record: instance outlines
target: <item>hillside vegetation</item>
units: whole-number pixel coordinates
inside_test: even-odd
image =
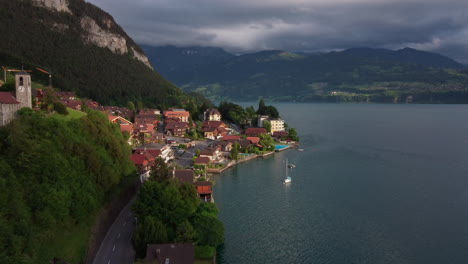
[[[54,257],[72,263],[79,263],[83,261],[88,246],[90,231],[96,212],[117,188],[117,186],[134,175],[135,169],[129,158],[131,152],[117,126],[109,123],[105,116],[98,112],[90,111],[86,116],[68,121],[60,120],[29,109],[21,109],[21,117],[0,130],[0,263],[30,264],[47,263]]]
[[[187,91],[195,91],[215,100],[229,99],[234,100],[255,100],[262,97],[280,101],[292,101],[307,102],[311,101],[328,102],[344,102],[348,101],[367,102],[404,102],[427,103],[468,103],[468,71],[462,64],[441,55],[407,48],[396,51],[381,49],[358,48],[337,52],[308,54],[304,53],[292,53],[278,50],[264,51],[236,56],[221,56],[217,52],[215,61],[209,59],[210,54],[201,52],[199,48],[145,48],[151,61],[169,79]],[[164,60],[169,57],[168,52],[177,53],[178,59],[170,63]],[[183,69],[172,64],[182,60],[185,66],[192,62],[191,67]],[[202,57],[208,63],[199,63]],[[162,51],[167,54],[161,57]],[[170,65],[170,69],[164,68]]]
[[[75,91],[79,96],[93,99],[105,105],[126,105],[128,101],[140,102],[149,107],[157,107],[180,106],[193,100],[183,92],[142,62],[134,58],[135,53],[143,54],[142,50],[114,21],[110,15],[93,5],[82,0],[67,0],[68,6],[72,13],[60,12],[35,5],[31,0],[22,0],[14,1],[0,0],[0,64],[19,68],[32,69],[39,67],[52,72],[54,86],[67,91]],[[81,24],[84,17],[89,17],[100,27],[119,37],[126,42],[127,53],[113,52],[108,48],[95,45],[84,41],[82,37],[88,34]],[[33,79],[48,84],[47,75],[37,72],[33,72]]]

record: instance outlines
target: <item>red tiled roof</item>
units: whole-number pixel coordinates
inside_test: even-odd
[[[210,158],[208,157],[197,157],[194,162],[194,164],[209,164],[210,162]]]
[[[202,125],[202,127],[216,128],[221,126],[225,124],[224,123],[220,121],[204,121]]]
[[[148,163],[148,162],[145,155],[141,154],[133,154],[130,158],[134,163],[136,165],[147,165]]]
[[[259,137],[247,137],[246,139],[251,141],[251,143],[255,144],[259,143],[260,139]]]
[[[266,134],[267,132],[268,131],[264,128],[247,128],[245,134],[248,135],[253,135]]]
[[[133,125],[125,124],[120,124],[120,128],[121,132],[127,132],[131,133],[133,130]]]
[[[171,264],[193,264],[195,257],[195,250],[193,244],[148,244],[144,263],[148,263]]]
[[[0,92],[0,103],[5,104],[19,104],[19,102],[14,97],[12,92]]]
[[[236,141],[242,138],[240,137],[242,136],[232,135],[227,135],[229,136],[224,136],[222,139],[222,140],[227,141]]]
[[[185,129],[183,128],[188,128],[188,123],[184,122],[170,122],[172,123],[167,123],[165,128],[168,129],[180,128]]]
[[[212,127],[206,127],[208,128],[204,128],[203,131],[206,132],[212,132],[216,131],[216,128]]]

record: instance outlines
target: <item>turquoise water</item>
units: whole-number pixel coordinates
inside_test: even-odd
[[[275,145],[275,150],[279,150],[289,147],[288,145]]]
[[[396,263],[429,264],[467,264],[468,255],[468,105],[392,105],[360,104],[277,104],[280,112],[289,125],[297,128],[302,140],[303,153],[294,149],[278,153],[270,157],[240,164],[216,178],[215,199],[220,210],[220,217],[226,227],[226,241],[219,253],[219,264],[255,263],[345,263],[392,264]],[[286,185],[282,184],[286,172],[284,162],[286,158],[298,167],[292,170],[292,183]]]

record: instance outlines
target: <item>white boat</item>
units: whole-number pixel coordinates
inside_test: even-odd
[[[284,180],[283,184],[286,184],[291,182],[292,180],[293,179],[289,176],[288,175],[288,169],[289,165],[288,163],[288,159],[286,159],[286,167],[284,168],[286,168],[285,172],[286,170],[286,178]]]
[[[302,149],[298,149],[298,151],[303,152],[305,150],[301,148]]]
[[[288,168],[295,168],[297,167],[293,164],[288,164]]]

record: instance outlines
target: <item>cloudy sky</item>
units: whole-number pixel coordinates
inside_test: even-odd
[[[321,51],[338,50],[354,47],[377,47],[394,49],[408,47],[441,53],[468,64],[468,0],[462,0],[130,0],[88,0],[111,14],[130,36],[140,44],[190,46],[194,45],[222,47],[231,52],[239,53],[269,49],[279,49],[291,51]]]

